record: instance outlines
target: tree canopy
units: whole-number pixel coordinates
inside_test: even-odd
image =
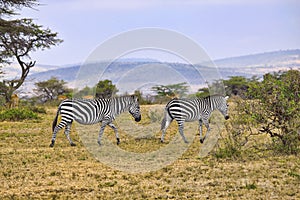
[[[11,19],[11,16],[18,15],[17,11],[24,7],[32,8],[39,5],[36,0],[0,0],[0,65],[5,67],[9,67],[9,64],[14,61],[17,61],[21,69],[21,77],[11,80],[5,80],[1,83],[6,87],[2,87],[1,92],[5,94],[5,98],[7,102],[9,101],[11,96],[14,91],[18,89],[22,85],[26,78],[30,70],[37,62],[31,60],[30,53],[39,50],[44,50],[56,45],[57,45],[63,41],[57,37],[58,33],[52,31],[48,28],[44,29],[42,25],[38,25],[34,23],[32,19],[23,18],[21,19]]]
[[[171,97],[169,98],[176,97],[180,97],[184,95],[188,92],[188,87],[186,82],[181,83],[166,85],[160,85],[154,86],[153,85],[152,90],[157,93],[158,96],[165,97]]]
[[[246,112],[254,120],[261,125],[259,131],[262,133],[266,133],[276,140],[280,141],[286,149],[283,150],[292,152],[296,150],[295,142],[298,136],[300,140],[300,134],[299,130],[300,126],[299,122],[300,118],[300,71],[296,70],[291,70],[283,72],[265,74],[262,81],[249,85],[248,94],[252,96],[255,100],[249,101],[246,103],[250,104],[247,108]]]
[[[37,0],[0,0],[0,14],[3,15],[11,15],[18,14],[14,11],[17,9],[20,9],[22,7],[30,7],[30,8],[34,6],[38,5]]]
[[[104,81],[99,81],[96,86],[96,98],[109,98],[116,94],[118,91],[116,87],[112,82],[111,80],[102,80]]]
[[[55,77],[53,77],[46,81],[42,81],[35,83],[36,89],[34,90],[37,94],[38,97],[40,101],[45,102],[53,100],[57,100],[59,95],[64,95],[68,96],[68,95],[71,91],[72,90],[66,87],[66,82],[62,80],[59,80]]]

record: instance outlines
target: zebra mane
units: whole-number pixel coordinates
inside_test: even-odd
[[[123,95],[125,96],[120,96],[105,98],[100,98],[102,97],[88,99],[86,98],[73,98],[70,100],[77,100],[88,101],[100,99],[106,100],[117,99],[128,98],[130,99],[131,98],[133,99],[138,98],[134,95]]]
[[[134,95],[123,95],[125,96],[113,97],[110,99],[128,99],[135,100],[135,98],[138,98]]]
[[[213,97],[221,97],[225,98],[225,95],[219,94],[212,94],[214,95],[210,95],[203,98],[206,99]]]

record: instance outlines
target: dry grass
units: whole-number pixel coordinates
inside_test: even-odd
[[[198,154],[201,147],[198,134],[185,153],[173,163],[156,171],[133,174],[116,170],[99,162],[86,150],[77,134],[73,130],[71,134],[77,145],[76,147],[70,147],[64,135],[60,131],[54,148],[49,148],[51,137],[51,125],[55,110],[50,109],[47,115],[41,115],[43,120],[34,122],[1,122],[0,137],[0,199],[28,199],[32,198],[55,199],[97,199],[213,199],[300,199],[300,173],[298,156],[284,156],[272,157],[264,156],[248,158],[237,160],[218,160],[210,156],[199,158]],[[127,136],[120,126],[121,148],[134,152],[145,152],[164,147],[159,141],[160,134],[158,132],[151,136],[137,139],[132,136]],[[176,134],[177,128],[175,122],[167,132],[166,143]],[[108,129],[104,132],[111,141],[115,142],[114,133]],[[192,128],[187,127],[188,131],[197,125],[191,125]],[[148,123],[146,120],[140,123]],[[196,134],[196,130],[190,134]]]

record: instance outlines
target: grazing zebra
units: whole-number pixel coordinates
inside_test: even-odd
[[[71,100],[67,99],[61,102],[58,108],[58,110],[52,126],[53,134],[51,142],[50,147],[53,147],[55,142],[57,132],[65,126],[65,134],[70,143],[71,146],[75,146],[70,137],[69,132],[70,134],[71,125],[74,120],[81,124],[88,125],[97,123],[101,122],[100,132],[99,130],[98,144],[101,145],[101,138],[103,134],[104,130],[107,125],[113,129],[116,136],[117,144],[121,143],[120,142],[116,126],[112,122],[116,116],[123,112],[128,111],[134,117],[136,122],[141,120],[140,108],[138,98],[134,96],[122,96],[124,97],[119,97],[107,99],[73,99]],[[61,116],[61,122],[56,126],[59,113]]]
[[[164,117],[161,124],[161,132],[162,130],[161,142],[164,142],[164,138],[166,130],[174,118],[177,121],[180,134],[182,137],[185,143],[189,143],[188,142],[185,137],[183,132],[184,126],[185,121],[189,122],[199,120],[200,141],[202,144],[204,140],[208,135],[210,130],[209,125],[209,118],[213,110],[217,109],[222,113],[226,120],[230,118],[227,113],[228,108],[227,101],[228,97],[226,97],[219,95],[214,95],[205,98],[187,99],[173,99],[166,105]],[[204,138],[202,138],[202,122],[206,126],[207,132]]]

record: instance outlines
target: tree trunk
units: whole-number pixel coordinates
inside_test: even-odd
[[[8,107],[11,103],[11,97],[14,92],[19,88],[21,87],[21,86],[24,82],[30,70],[30,68],[34,67],[34,66],[36,62],[37,61],[26,63],[21,60],[20,56],[16,56],[18,62],[21,67],[22,71],[21,72],[21,77],[18,79],[14,80],[6,81],[8,88],[5,95],[6,105],[8,105]]]

